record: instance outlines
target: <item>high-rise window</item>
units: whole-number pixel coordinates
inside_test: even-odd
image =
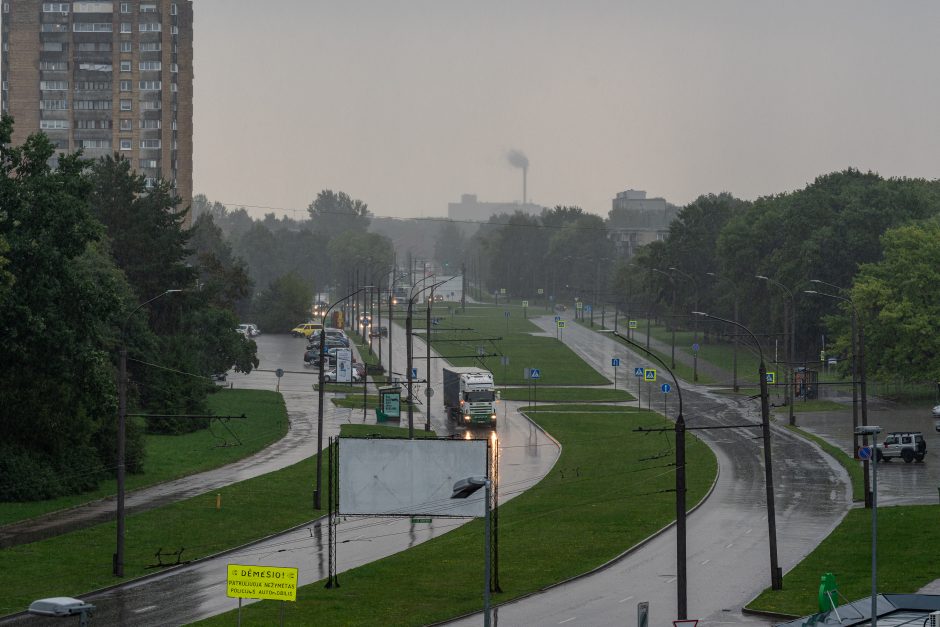
[[[113,32],[113,25],[109,23],[74,22],[73,25],[73,32]]]
[[[48,13],[68,13],[70,8],[69,3],[66,2],[62,3],[43,3],[42,7],[42,11]]]
[[[162,32],[162,27],[161,23],[157,22],[150,22],[146,23],[139,23],[139,32]]]
[[[120,99],[120,111],[132,111],[132,101],[129,99]]]
[[[143,61],[139,63],[139,71],[158,71],[162,70],[162,63],[159,61]]]
[[[68,120],[40,120],[40,130],[55,130],[68,129],[69,125]]]
[[[139,81],[139,89],[142,91],[158,91],[162,89],[162,85],[161,81],[149,81]]]
[[[160,149],[162,144],[161,140],[157,139],[142,139],[140,142],[140,147],[143,149]]]
[[[68,81],[40,81],[40,90],[57,91],[61,91],[68,90]]]
[[[121,139],[119,144],[120,150],[125,151],[132,150],[132,140],[128,139]]]

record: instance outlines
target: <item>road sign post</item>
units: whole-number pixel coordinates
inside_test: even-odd
[[[637,404],[638,410],[641,409],[642,404],[641,401],[641,384],[645,377],[645,369],[642,367],[634,367],[634,375],[637,379],[638,385],[637,397],[638,405]]]
[[[661,390],[664,395],[664,416],[667,411],[667,403],[668,395],[671,390],[671,387],[669,383],[663,383],[661,386]]]
[[[617,390],[617,372],[620,365],[620,358],[611,358],[611,364],[614,370],[614,390]]]

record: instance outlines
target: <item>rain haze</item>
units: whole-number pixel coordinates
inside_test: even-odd
[[[727,191],[746,199],[800,188],[820,174],[851,167],[891,176],[936,178],[940,165],[936,60],[940,57],[940,3],[925,0],[900,3],[841,1],[756,2],[749,0],[698,2],[548,1],[540,0],[452,2],[430,1],[256,2],[196,0],[194,190],[213,200],[298,217],[321,189],[341,190],[365,201],[377,216],[442,216],[463,193],[477,194],[481,201],[522,202],[524,161],[530,203],[576,205],[605,216],[617,191],[640,188],[681,206],[703,193]]]

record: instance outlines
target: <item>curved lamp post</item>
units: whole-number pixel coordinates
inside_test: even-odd
[[[422,290],[415,292],[415,288],[420,284],[437,275],[431,274],[414,283],[409,294],[406,319],[406,374],[408,397],[408,411],[409,439],[414,439],[413,410],[413,374],[412,376],[413,350],[412,336],[413,328],[413,311],[414,299]]]
[[[759,370],[762,425],[765,468],[765,479],[769,540],[770,564],[772,589],[777,590],[782,589],[782,572],[778,564],[775,513],[774,489],[773,484],[769,413],[769,406],[765,364],[763,352],[757,337],[744,325],[735,321],[710,315],[704,312],[692,311],[693,315],[701,316],[734,325],[745,331],[753,340],[759,352],[760,358]]]
[[[325,392],[324,372],[325,368],[325,336],[326,320],[331,310],[338,305],[366,290],[374,286],[363,286],[331,304],[321,318],[321,324],[319,354],[318,393],[317,449],[316,474],[316,483],[314,495],[314,508],[319,510],[321,505],[321,493],[322,439]]]
[[[699,305],[699,291],[698,282],[689,274],[684,272],[676,267],[670,267],[669,270],[682,276],[689,280],[692,283],[694,292],[694,306],[697,311]],[[694,351],[693,358],[693,381],[698,382],[697,361],[697,351]],[[698,344],[698,317],[694,317],[693,320],[694,344]]]
[[[452,280],[448,278],[414,292],[409,301],[409,306],[407,323],[408,331],[408,367],[409,401],[412,397],[412,367],[413,355],[412,342],[413,324],[412,319],[414,299],[424,291],[431,289],[431,296],[427,306],[426,339],[425,337],[427,368],[426,378],[428,389],[430,385],[430,359],[431,337],[431,304],[433,300],[433,289]],[[409,403],[409,436],[413,438],[413,403]],[[430,400],[426,409],[426,431],[430,431]]]
[[[764,275],[756,275],[755,278],[766,281],[784,291],[789,301],[789,308],[784,302],[784,334],[785,356],[785,400],[788,406],[788,424],[795,425],[792,389],[790,385],[790,375],[795,357],[794,337],[795,333],[794,322],[795,316],[794,297],[793,292],[779,281]]]
[[[686,504],[686,482],[685,437],[686,427],[683,412],[683,406],[681,388],[674,373],[659,356],[630,339],[614,331],[613,334],[647,355],[662,365],[672,378],[677,392],[678,400],[678,413],[675,426],[676,468],[676,514],[677,546],[677,617],[681,620],[687,619],[687,582],[686,519],[687,515]]]
[[[868,427],[867,406],[867,383],[864,359],[864,328],[853,300],[847,297],[811,290],[804,290],[804,293],[828,297],[848,303],[852,310],[852,316],[851,320],[853,357],[852,367],[853,383],[853,434],[854,438],[853,447],[853,457],[857,455],[858,447],[858,436],[862,435],[862,444],[867,446],[867,435],[860,432],[857,409],[856,386],[860,389],[861,401],[861,427]],[[872,507],[872,499],[870,469],[870,460],[863,460],[863,477],[866,509]],[[809,282],[828,286],[843,291],[844,289],[819,280],[812,280]]]
[[[672,320],[670,325],[672,329],[671,338],[671,367],[675,369],[675,348],[676,344],[675,337],[676,313],[675,311],[676,301],[676,285],[674,275],[659,269],[651,268],[651,272],[656,272],[668,278],[672,286]]]
[[[121,328],[121,340],[118,389],[119,395],[117,447],[117,499],[116,508],[117,528],[116,551],[113,557],[113,574],[119,577],[124,577],[125,535],[125,515],[126,417],[126,388],[127,384],[126,365],[127,358],[126,337],[126,328],[133,315],[147,305],[171,293],[180,293],[181,289],[170,289],[138,305],[126,317]]]

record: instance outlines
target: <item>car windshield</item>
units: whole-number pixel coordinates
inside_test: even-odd
[[[465,394],[467,402],[489,402],[494,400],[494,392],[491,390],[486,390],[482,391],[470,391]]]

